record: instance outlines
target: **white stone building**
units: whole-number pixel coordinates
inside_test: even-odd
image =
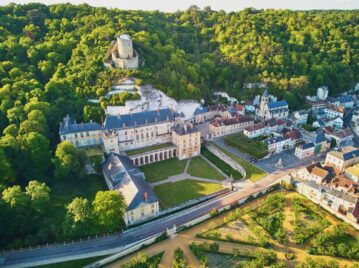
[[[116,190],[123,195],[127,207],[124,216],[124,220],[127,225],[133,224],[155,216],[159,213],[159,203],[157,197],[150,186],[145,180],[144,173],[134,166],[133,162],[127,157],[111,153],[107,158],[103,164],[103,173],[109,189]]]
[[[327,153],[325,161],[325,166],[329,166],[334,168],[338,170],[339,171],[343,171],[348,167],[353,165],[359,163],[359,149],[352,147],[346,147],[339,151],[331,151]]]
[[[319,87],[317,90],[317,98],[320,100],[325,100],[329,97],[328,96],[329,91],[327,86],[321,86],[323,87]]]
[[[245,128],[254,124],[254,121],[252,117],[246,116],[237,116],[237,117],[225,119],[219,118],[214,119],[210,124],[209,127],[210,132],[214,137],[218,137],[227,135],[240,132],[244,130]]]
[[[63,122],[60,123],[59,133],[61,141],[65,141],[65,140],[70,142],[75,146],[79,148],[84,147],[98,146],[102,145],[102,135],[103,129],[101,125],[97,123],[93,122],[85,123],[76,123],[76,120],[67,115],[67,116],[63,118]]]
[[[297,146],[295,150],[295,156],[296,156],[300,159],[302,159],[314,155],[315,149],[315,145],[311,142],[309,143],[302,144]]]
[[[275,136],[275,137],[264,140],[264,143],[267,145],[269,154],[270,153],[279,153],[286,149],[290,142],[290,138],[285,138],[282,136]]]

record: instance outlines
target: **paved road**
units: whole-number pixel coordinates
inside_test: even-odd
[[[247,180],[243,181],[242,186],[239,191],[233,192],[226,195],[196,206],[183,212],[180,212],[159,220],[145,224],[125,232],[119,235],[114,235],[67,245],[60,245],[52,246],[19,252],[1,254],[0,258],[5,260],[0,266],[9,267],[25,267],[48,263],[52,263],[56,262],[93,256],[98,256],[113,253],[121,250],[122,247],[151,236],[155,234],[164,232],[167,228],[171,228],[175,224],[178,226],[209,213],[214,208],[221,208],[231,204],[246,196],[259,191],[273,183],[289,171],[271,174],[257,183],[251,183]]]
[[[290,149],[292,150],[287,150],[277,154],[275,154],[267,158],[259,160],[252,164],[269,173],[273,173],[278,171],[282,171],[299,166],[308,165],[314,162],[320,161],[325,158],[321,155],[314,155],[314,156],[302,159],[297,158],[294,154],[294,149]],[[213,141],[216,145],[220,146],[241,158],[249,162],[249,156],[225,144],[223,138],[218,138]],[[282,166],[277,165],[280,158],[282,162]]]

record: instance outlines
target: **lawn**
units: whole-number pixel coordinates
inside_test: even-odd
[[[51,224],[54,224],[54,226],[60,226],[64,220],[65,214],[65,206],[71,202],[73,198],[78,197],[83,197],[88,198],[90,202],[92,201],[98,191],[105,190],[109,190],[102,175],[92,175],[87,175],[81,180],[56,180],[50,185],[51,191],[50,197],[51,199],[51,206],[49,210],[49,220]]]
[[[242,152],[247,154],[253,157],[258,159],[262,158],[268,154],[268,150],[266,145],[262,142],[247,137],[243,134],[239,133],[240,134],[234,134],[224,137],[224,140],[227,145],[234,147]]]
[[[248,162],[239,157],[223,148],[214,144],[213,145],[215,146],[220,150],[239,164],[245,169],[247,178],[253,182],[255,182],[261,179],[266,176],[266,173],[262,170]]]
[[[132,156],[134,155],[143,153],[156,150],[173,146],[173,144],[171,143],[166,143],[164,144],[158,144],[151,146],[137,149],[126,151],[127,156]]]
[[[163,209],[175,206],[184,202],[204,196],[220,190],[223,188],[220,184],[212,183],[200,182],[195,180],[187,179],[185,180],[173,183],[166,183],[155,187],[154,191],[160,200],[160,204]]]
[[[104,152],[103,152],[102,148],[98,147],[90,147],[92,148],[80,149],[83,150],[88,157],[93,156],[103,156]]]
[[[189,160],[191,161],[189,166],[188,173],[193,176],[198,177],[212,179],[218,180],[220,181],[225,179],[225,177],[201,157],[196,157]]]
[[[171,158],[173,159],[169,159],[162,161],[158,162],[147,165],[141,166],[140,169],[144,172],[146,177],[146,181],[151,182],[155,182],[167,179],[170,175],[171,176],[183,173],[187,162],[187,160],[179,160],[176,158]]]
[[[207,147],[202,146],[201,151],[201,152],[203,155],[205,157],[211,162],[224,172],[227,176],[233,176],[235,180],[239,180],[243,178],[243,176],[238,171],[234,169],[229,165],[225,162],[219,158],[206,148]]]

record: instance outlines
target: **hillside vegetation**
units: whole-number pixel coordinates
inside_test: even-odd
[[[113,101],[104,98],[111,85],[121,77],[136,76],[139,83],[150,83],[176,99],[185,98],[198,99],[204,97],[208,100],[212,89],[223,89],[239,99],[246,99],[258,93],[258,90],[243,90],[243,83],[264,81],[269,84],[269,91],[288,101],[291,108],[298,108],[302,103],[300,99],[306,94],[313,93],[316,87],[325,84],[329,86],[331,94],[336,94],[353,87],[359,80],[359,11],[310,11],[262,10],[246,9],[240,12],[227,13],[206,8],[202,10],[192,7],[186,11],[171,13],[120,10],[116,9],[94,8],[87,5],[74,6],[69,4],[46,6],[41,4],[11,5],[0,6],[0,192],[7,187],[0,199],[0,218],[0,227],[7,235],[0,246],[13,242],[12,246],[17,247],[81,236],[81,230],[90,223],[96,230],[90,233],[97,233],[99,225],[101,230],[112,231],[118,229],[114,223],[102,227],[103,220],[97,214],[96,206],[91,204],[91,200],[74,199],[73,206],[67,206],[66,220],[63,226],[48,226],[48,208],[37,209],[37,203],[47,206],[55,181],[69,182],[84,179],[84,154],[67,142],[59,144],[58,133],[59,123],[67,113],[81,122],[93,120],[99,122],[104,119],[103,109],[109,103],[124,103],[131,95],[118,96]],[[105,69],[103,65],[110,43],[119,33],[128,33],[133,37],[134,45],[140,56],[141,68],[133,71]],[[87,214],[79,220],[76,215],[82,208],[86,208]],[[86,102],[90,98],[100,98],[100,104],[96,105]],[[34,183],[25,190],[25,186],[34,180],[45,182],[48,186]],[[112,199],[110,193],[102,198]],[[112,200],[120,204],[121,200]]]

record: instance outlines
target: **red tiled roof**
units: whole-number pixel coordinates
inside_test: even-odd
[[[255,124],[251,126],[246,127],[245,130],[249,131],[250,132],[255,131],[261,129],[265,127],[262,123],[258,123],[260,124]]]

